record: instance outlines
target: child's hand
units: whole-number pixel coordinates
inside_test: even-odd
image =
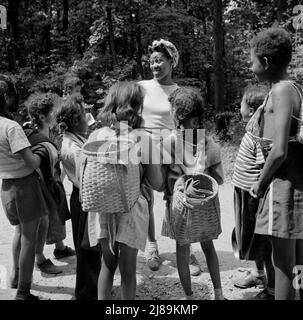
[[[254,198],[259,198],[261,195],[260,189],[260,185],[259,182],[256,182],[251,188],[249,192],[250,195]]]
[[[186,208],[191,209],[195,208],[194,207],[190,202],[190,200],[184,196],[182,200],[182,202]]]

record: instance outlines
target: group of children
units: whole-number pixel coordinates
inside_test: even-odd
[[[178,272],[186,299],[195,299],[196,294],[192,291],[189,266],[190,254],[190,243],[181,241],[172,230],[172,200],[181,176],[186,175],[205,174],[212,177],[220,186],[224,179],[219,145],[208,135],[198,138],[197,131],[204,128],[205,102],[194,89],[178,87],[169,96],[175,129],[169,137],[159,139],[161,147],[142,126],[142,115],[144,104],[145,90],[142,85],[132,82],[117,82],[110,90],[98,117],[103,127],[92,132],[87,140],[87,114],[81,96],[72,94],[58,101],[50,94],[40,94],[29,103],[28,109],[32,128],[25,132],[10,116],[17,106],[17,94],[6,78],[0,78],[0,177],[2,181],[1,198],[4,209],[11,224],[17,226],[13,244],[13,264],[12,281],[17,289],[16,300],[38,299],[30,293],[35,256],[40,242],[40,266],[47,258],[41,256],[44,244],[51,230],[58,230],[58,226],[63,227],[57,238],[50,243],[59,243],[57,250],[67,250],[63,243],[65,221],[71,217],[73,237],[77,258],[75,299],[112,299],[111,295],[115,271],[119,265],[121,276],[122,299],[136,299],[136,266],[138,250],[145,250],[150,218],[149,205],[151,190],[165,192],[166,208],[161,235],[176,240],[176,256]],[[286,71],[291,58],[292,45],[289,36],[283,29],[269,29],[258,34],[251,42],[252,70],[261,82],[269,82],[271,90],[262,85],[250,86],[245,91],[241,105],[241,115],[247,124],[237,157],[233,176],[235,215],[234,247],[240,259],[255,260],[257,270],[234,285],[243,288],[261,284],[267,288],[258,295],[266,299],[294,299],[294,289],[292,283],[294,265],[303,265],[303,171],[300,167],[303,159],[303,146],[299,141],[299,136],[302,90],[300,86],[289,80]],[[131,139],[137,147],[140,171],[141,192],[132,208],[128,212],[113,214],[83,211],[80,203],[81,185],[82,148],[85,144],[105,140],[111,141],[117,137]],[[197,236],[193,242],[200,242],[214,287],[214,297],[218,300],[224,300],[221,283],[218,257],[213,242],[221,233],[220,223],[213,237]],[[177,162],[174,156],[166,163],[153,163],[150,147],[164,149],[166,142],[185,145],[183,163]],[[73,186],[70,202],[70,217],[62,192],[60,181],[59,153],[63,169]],[[60,150],[50,139],[49,128],[54,121],[63,138]],[[188,129],[192,130],[194,139],[187,140],[188,136],[182,133]],[[185,198],[183,205],[190,209],[191,205]],[[140,144],[140,139],[149,142]],[[112,231],[115,227],[113,244]],[[217,208],[220,217],[219,204]]]

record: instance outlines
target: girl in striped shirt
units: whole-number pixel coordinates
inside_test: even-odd
[[[236,287],[244,289],[255,286],[265,287],[267,282],[264,270],[264,263],[266,268],[268,280],[267,288],[256,296],[262,299],[269,299],[273,298],[274,286],[274,272],[271,260],[271,246],[269,241],[266,236],[254,234],[256,215],[259,204],[259,199],[254,198],[248,193],[252,186],[259,178],[263,165],[265,161],[260,144],[260,136],[258,120],[267,96],[268,90],[266,86],[256,85],[251,85],[245,88],[243,98],[241,104],[241,113],[243,121],[247,123],[245,136],[242,139],[236,159],[232,181],[234,188],[234,198],[235,228],[233,234],[233,246],[236,257],[240,259],[249,260],[254,260],[256,264],[256,270],[249,272],[245,278],[236,280],[234,284]]]

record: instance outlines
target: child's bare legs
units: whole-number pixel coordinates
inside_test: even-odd
[[[303,266],[303,240],[299,239],[301,240],[297,240],[296,247],[296,265]],[[303,288],[299,289],[300,295],[300,300],[303,300]],[[303,278],[301,281],[301,287],[303,284]]]
[[[16,298],[23,299],[29,296],[30,292],[31,282],[33,272],[35,257],[35,251],[37,232],[40,220],[40,218],[26,223],[21,223],[21,247],[19,259],[19,276],[18,289],[17,293]]]
[[[273,255],[273,263],[275,270],[275,300],[293,300],[295,295],[295,291],[292,285],[293,278],[294,276],[293,272],[293,268],[296,263],[296,240],[290,239],[285,239],[274,237],[272,237]]]
[[[121,275],[121,279],[122,297],[123,300],[135,300],[136,294],[136,266],[138,250],[130,247],[124,244],[120,243],[120,248],[119,267]]]
[[[18,224],[15,228],[15,232],[13,240],[12,249],[13,262],[13,266],[11,275],[10,280],[10,284],[11,288],[17,288],[18,284],[19,264],[19,259],[21,247],[21,226],[19,225]]]
[[[255,260],[256,270],[257,271],[264,271],[264,260],[262,259],[258,259],[260,260]]]
[[[54,265],[51,260],[46,258],[43,252],[47,236],[49,224],[49,220],[48,216],[45,216],[41,218],[40,223],[38,228],[36,246],[35,252],[36,258],[36,265],[38,269],[42,272],[49,274],[58,274],[62,272],[62,269],[57,266]]]
[[[161,264],[161,259],[159,255],[159,251],[155,233],[155,221],[153,208],[154,204],[154,197],[153,190],[149,189],[150,188],[145,188],[146,198],[148,202],[149,216],[148,240],[148,244],[147,263],[148,267],[153,271],[157,271],[159,268]]]
[[[189,264],[190,249],[190,245],[180,245],[177,241],[176,243],[176,253],[177,267],[179,276],[183,289],[185,293],[186,297],[190,297],[193,294],[191,284],[191,280]]]
[[[36,257],[36,261],[38,265],[46,260],[46,258],[43,253],[44,247],[46,240],[49,222],[48,216],[45,216],[41,218],[40,223],[38,228],[37,237],[36,250],[35,248]]]
[[[111,300],[112,298],[111,293],[113,284],[114,276],[118,263],[118,244],[115,244],[114,251],[116,254],[114,256],[110,250],[109,243],[109,239],[101,239],[100,243],[102,251],[101,268],[98,280],[98,300]]]
[[[265,260],[265,266],[267,278],[267,289],[268,293],[274,296],[275,280],[275,270],[271,260]]]
[[[220,276],[219,263],[216,251],[212,241],[211,240],[209,241],[201,242],[201,247],[205,255],[208,269],[211,277],[212,282],[214,287],[215,297],[216,300],[222,300],[224,299],[222,291],[221,281]]]

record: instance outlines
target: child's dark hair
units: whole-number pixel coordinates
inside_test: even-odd
[[[245,98],[245,101],[250,108],[253,108],[254,111],[262,104],[265,98],[269,91],[267,86],[259,84],[251,84],[244,88],[243,97],[244,100]]]
[[[85,111],[82,103],[83,101],[81,95],[75,95],[68,96],[64,98],[63,98],[59,107],[55,115],[55,118],[59,128],[60,133],[62,133],[66,131],[70,132],[74,132],[75,128],[75,124],[79,122],[82,116],[82,115]]]
[[[25,104],[27,108],[29,117],[34,128],[41,128],[42,124],[40,117],[42,115],[46,116],[50,114],[50,112],[55,112],[55,110],[58,106],[60,97],[57,95],[53,93],[34,93],[34,94],[30,96]]]
[[[12,109],[17,110],[19,106],[19,95],[14,81],[11,77],[6,75],[0,74],[0,84],[1,82],[0,89],[0,112],[4,113],[3,112],[4,107],[6,104],[5,95],[14,97],[14,101],[15,105]]]
[[[181,87],[176,90],[169,96],[169,100],[173,108],[174,120],[178,129],[185,119],[198,118],[200,126],[202,127],[205,113],[205,106],[204,101],[197,89],[186,87]]]
[[[71,76],[65,80],[63,85],[64,95],[68,95],[71,94],[74,89],[78,86],[82,86],[83,83],[82,82],[79,78],[75,76]]]
[[[286,67],[290,63],[292,56],[292,43],[291,38],[288,32],[281,28],[269,28],[257,34],[251,41],[251,48],[255,48],[255,52],[262,63],[265,56],[269,59],[269,63],[279,66]]]
[[[128,122],[129,127],[134,128],[132,129],[139,128],[141,125],[142,119],[140,114],[142,110],[144,98],[144,92],[142,87],[138,84],[134,82],[118,82],[111,87],[107,96],[106,95],[105,103],[103,108],[100,112],[98,116],[98,120],[102,123],[103,126],[111,126],[121,121]]]

